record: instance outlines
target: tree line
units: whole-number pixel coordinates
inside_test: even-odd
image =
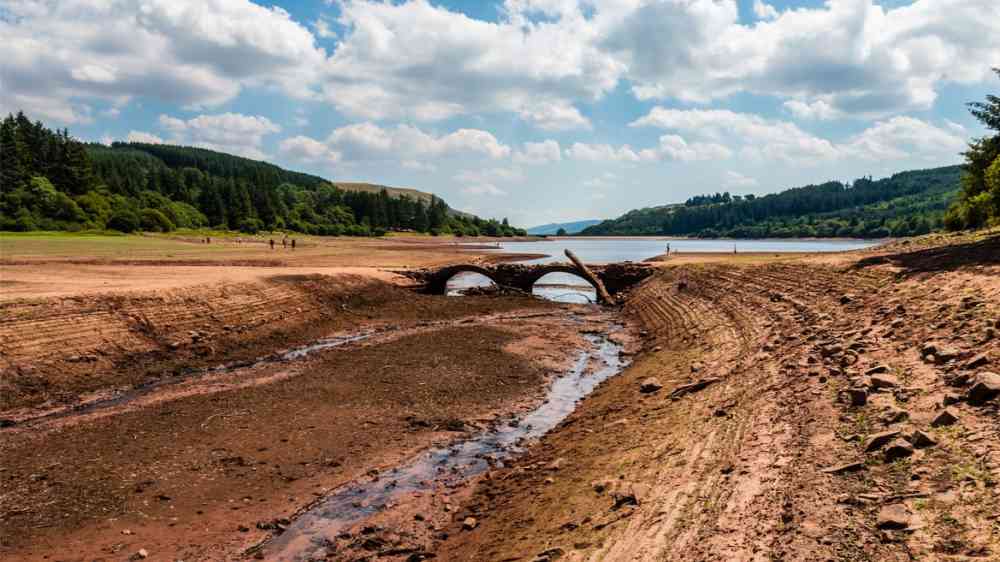
[[[961,172],[959,165],[941,168],[903,172],[877,181],[867,176],[848,183],[834,181],[790,189],[765,196],[733,195],[727,192],[692,197],[683,204],[633,210],[620,217],[585,229],[581,235],[671,235],[705,237],[761,238],[778,237],[853,237],[874,238],[923,234],[941,228],[944,213],[958,189]]]
[[[253,233],[263,230],[286,230],[319,235],[380,235],[394,229],[436,234],[507,236],[524,235],[525,231],[510,226],[507,220],[485,219],[453,211],[442,199],[433,196],[427,201],[404,194],[396,196],[383,189],[377,192],[345,190],[317,176],[286,170],[274,165],[200,148],[141,143],[83,144],[70,136],[68,130],[52,130],[20,113],[8,115],[0,125],[0,231],[108,229],[129,232],[140,230],[166,232],[181,228],[209,228]]]
[[[985,101],[968,103],[971,113],[992,133],[972,141],[964,155],[965,161],[961,192],[958,199],[945,216],[945,226],[950,230],[957,230],[1000,225],[1000,97],[991,94],[986,97]],[[994,72],[1000,77],[1000,68],[993,68]]]

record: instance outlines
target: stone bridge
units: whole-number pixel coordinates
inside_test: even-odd
[[[572,263],[556,263],[532,265],[500,263],[502,264],[461,264],[429,269],[399,272],[419,283],[424,293],[446,295],[448,281],[460,273],[471,272],[483,275],[495,283],[498,287],[513,288],[530,293],[536,282],[544,276],[551,273],[567,273],[575,275],[593,285],[584,272]],[[628,262],[603,265],[591,265],[587,267],[604,285],[608,293],[613,296],[633,286],[653,273],[653,268],[645,264]]]

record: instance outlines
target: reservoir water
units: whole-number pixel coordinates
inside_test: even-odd
[[[509,253],[545,254],[547,256],[515,263],[536,264],[567,261],[563,250],[570,249],[587,264],[596,264],[629,261],[637,262],[666,253],[668,243],[671,253],[765,253],[839,252],[871,247],[881,242],[873,240],[847,239],[771,239],[749,240],[714,239],[679,239],[652,237],[631,238],[561,238],[536,241],[503,241],[497,248],[486,251]],[[582,279],[572,274],[554,273],[545,276],[536,284],[533,293],[551,300],[580,303],[595,302],[596,294],[592,287]],[[482,275],[471,273],[457,275],[449,284],[449,294],[458,294],[462,290],[476,286],[488,286],[491,282]]]

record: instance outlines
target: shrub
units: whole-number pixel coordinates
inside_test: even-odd
[[[114,230],[125,233],[131,233],[140,229],[140,218],[136,213],[126,210],[119,210],[112,215],[106,226],[107,229]]]
[[[176,227],[164,213],[156,209],[146,208],[141,211],[140,216],[140,224],[143,230],[154,232],[168,232],[174,230]]]

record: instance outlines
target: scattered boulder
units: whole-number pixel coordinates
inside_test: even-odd
[[[886,462],[890,462],[911,456],[914,452],[914,448],[910,443],[903,439],[897,438],[889,444],[884,453]]]
[[[990,361],[986,354],[981,354],[972,358],[963,365],[964,369],[975,369],[987,365]]]
[[[881,421],[887,425],[898,423],[905,420],[909,417],[909,413],[905,410],[893,405],[889,405],[880,417]]]
[[[973,385],[968,392],[968,400],[971,405],[982,405],[993,400],[1000,395],[1000,375],[990,372],[984,372],[975,376],[973,380]]]
[[[553,562],[561,558],[565,553],[564,549],[557,547],[551,548],[540,553],[531,562]]]
[[[888,374],[876,374],[871,376],[870,386],[874,389],[889,388],[895,388],[899,386],[899,381],[896,376]]]
[[[148,558],[149,554],[146,549],[140,549],[129,558],[132,560],[139,560]]]
[[[470,531],[476,528],[478,524],[478,522],[476,518],[470,516],[464,519],[462,524],[462,528],[467,531]]]
[[[927,342],[921,349],[922,355],[932,355],[935,363],[945,363],[958,357],[961,352],[955,347],[939,342]]]
[[[916,430],[906,438],[915,448],[928,448],[936,445],[937,443],[930,435],[920,430]]]
[[[873,452],[878,450],[894,439],[898,437],[899,431],[894,430],[879,433],[872,435],[868,440],[865,450],[865,452]]]
[[[840,304],[845,305],[850,304],[854,299],[853,295],[849,294],[845,294],[841,296],[839,300]]]
[[[946,407],[951,405],[956,404],[962,401],[962,395],[955,393],[946,393],[942,400],[942,405]]]
[[[826,468],[822,470],[823,473],[830,474],[839,474],[859,471],[864,469],[864,464],[860,462],[851,462]]]
[[[949,408],[945,408],[932,420],[931,425],[933,427],[940,427],[953,425],[960,419]]]
[[[910,512],[901,504],[893,504],[881,507],[878,513],[877,520],[877,525],[878,529],[898,530],[904,529],[908,527],[910,523]]]
[[[709,378],[707,379],[702,379],[696,382],[677,387],[671,394],[671,399],[676,400],[688,394],[699,391],[721,380],[717,378]]]
[[[862,388],[852,388],[847,391],[851,406],[858,407],[863,406],[867,403],[868,393],[866,389]]]
[[[654,377],[650,377],[643,380],[640,385],[640,392],[644,394],[654,393],[662,389],[663,387],[659,380]]]
[[[889,367],[883,364],[881,364],[870,368],[864,372],[867,375],[874,375],[878,374],[889,373],[890,371]]]

